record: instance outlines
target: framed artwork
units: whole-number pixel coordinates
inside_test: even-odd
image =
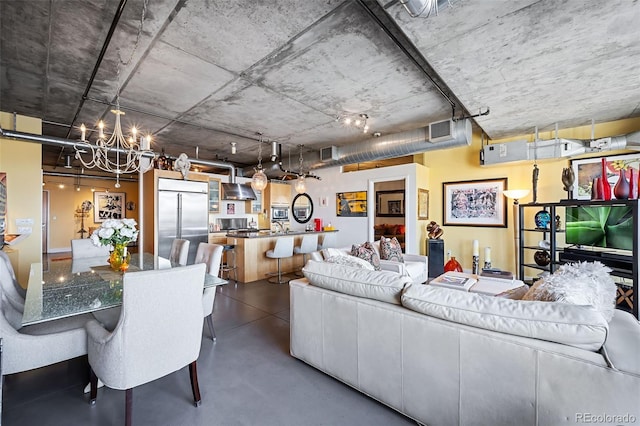
[[[125,216],[125,193],[113,192],[96,192],[94,194],[94,222],[98,223],[110,219],[123,219]]]
[[[593,180],[602,176],[602,157],[594,157],[592,158],[572,160],[571,163],[575,178],[573,193],[573,198],[580,200],[587,200],[591,198],[591,189]],[[640,153],[604,157],[606,161],[607,180],[613,189],[620,176],[620,170],[624,170],[628,181],[630,178],[630,170],[635,168],[636,172],[640,171]],[[616,198],[613,194],[611,198]]]
[[[229,215],[235,214],[235,204],[233,203],[228,203],[227,206],[227,214],[231,214]]]
[[[503,192],[507,187],[507,178],[454,182],[443,182],[443,197],[444,225],[494,227],[507,227],[507,208]]]
[[[367,217],[367,191],[359,191],[357,192],[344,192],[336,193],[336,215],[339,217]]]
[[[418,220],[428,220],[429,200],[429,191],[425,189],[418,188]]]
[[[388,191],[376,191],[376,216],[381,217],[404,217],[405,194],[405,190],[390,190]]]

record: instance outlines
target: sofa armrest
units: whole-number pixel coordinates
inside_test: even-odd
[[[428,259],[427,256],[420,255],[414,254],[403,254],[403,258],[405,261],[420,262],[427,264]]]
[[[408,275],[404,263],[388,260],[380,260],[380,264],[381,270],[389,271],[397,273],[404,276],[404,275]]]

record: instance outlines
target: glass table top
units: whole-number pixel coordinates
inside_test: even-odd
[[[119,306],[122,304],[122,273],[113,271],[110,267],[105,257],[89,258],[73,260],[67,259],[31,264],[22,325],[29,325]],[[166,259],[145,253],[132,255],[130,266],[127,273],[143,270],[171,268],[171,263]],[[227,284],[227,281],[213,275],[205,274],[204,288]]]

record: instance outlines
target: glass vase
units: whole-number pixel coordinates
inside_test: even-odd
[[[444,267],[444,271],[447,272],[452,271],[463,272],[463,269],[459,262],[457,261],[455,257],[451,257],[451,259],[446,263]]]
[[[620,169],[619,174],[619,178],[617,182],[614,187],[613,192],[616,199],[628,199],[630,192],[630,187],[628,179],[627,181],[626,173],[624,169]]]
[[[125,244],[116,244],[114,249],[111,253],[109,261],[111,268],[115,271],[120,271],[124,272],[128,269],[131,255],[130,255]]]
[[[611,200],[612,193],[612,189],[608,180],[607,166],[607,162],[606,158],[602,158],[602,164],[601,183],[602,189],[601,198],[604,200]]]

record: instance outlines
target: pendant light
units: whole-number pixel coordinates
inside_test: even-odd
[[[262,135],[263,134],[259,133],[260,137],[259,138],[258,164],[253,175],[252,179],[251,186],[254,191],[262,191],[266,188],[268,181],[266,174],[263,172],[261,163],[262,157]]]
[[[306,187],[305,176],[302,171],[303,163],[303,158],[302,151],[303,145],[299,145],[300,149],[299,158],[299,172],[297,180],[294,187],[297,193],[301,194],[306,192]]]

